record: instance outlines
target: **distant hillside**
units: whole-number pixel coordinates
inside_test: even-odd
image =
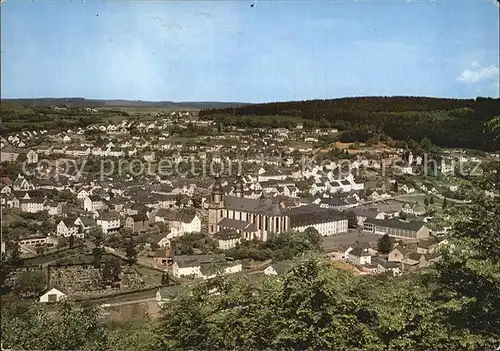
[[[105,100],[70,97],[71,98],[48,98],[26,99],[1,99],[2,103],[43,107],[50,106],[65,106],[69,108],[74,107],[93,107],[91,108],[105,107],[120,108],[118,107],[151,108],[180,109],[203,109],[226,108],[231,108],[245,105],[245,103],[221,102],[183,102],[161,101],[156,102],[136,100]]]
[[[487,98],[467,99],[458,99],[400,96],[402,97],[364,97],[318,100],[279,102],[247,105],[234,108],[204,109],[198,113],[201,118],[218,118],[226,123],[231,123],[236,120],[240,123],[256,124],[255,120],[270,121],[262,116],[283,116],[273,121],[273,125],[288,124],[284,116],[304,118],[308,126],[332,126],[345,131],[342,135],[345,141],[364,141],[374,135],[383,134],[397,140],[412,140],[420,141],[427,136],[434,144],[445,147],[456,147],[491,150],[500,148],[493,135],[484,128],[484,124],[494,116],[500,116],[500,99]],[[240,116],[254,116],[245,118]]]

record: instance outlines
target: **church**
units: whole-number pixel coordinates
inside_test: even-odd
[[[265,241],[271,236],[294,230],[301,231],[310,228],[316,229],[320,235],[326,236],[347,232],[347,216],[336,210],[312,205],[287,208],[281,200],[275,197],[245,198],[242,178],[239,176],[232,196],[225,194],[218,174],[212,189],[208,211],[208,234],[222,236],[238,243],[240,239],[251,240],[255,239]],[[234,236],[235,232],[241,235],[239,239]]]

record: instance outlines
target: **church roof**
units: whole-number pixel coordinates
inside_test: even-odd
[[[272,198],[262,198],[256,199],[246,198],[231,196],[225,196],[224,200],[225,208],[230,210],[253,213],[266,215],[271,216],[279,216],[283,215],[283,209],[277,200]]]

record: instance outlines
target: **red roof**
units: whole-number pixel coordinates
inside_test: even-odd
[[[2,185],[10,185],[12,184],[12,180],[8,177],[2,177],[1,180]]]

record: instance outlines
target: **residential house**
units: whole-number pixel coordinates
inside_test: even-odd
[[[233,248],[238,244],[241,242],[242,235],[234,230],[228,228],[224,229],[223,229],[218,232],[214,234],[214,238],[218,241],[218,245],[219,249],[223,250],[227,250]]]
[[[153,260],[156,264],[165,265],[165,266],[172,263],[173,261],[173,253],[170,247],[169,248],[163,247],[165,248],[156,249],[154,255]]]
[[[80,228],[73,220],[67,219],[62,219],[58,224],[56,230],[57,235],[66,237],[70,237],[72,235],[76,237],[82,238],[84,237],[83,233],[80,233]]]
[[[269,266],[263,271],[264,275],[269,276],[280,276],[284,274],[291,268],[291,264],[288,262],[279,262]]]
[[[197,233],[201,232],[201,221],[197,214],[193,213],[189,214],[184,212],[168,211],[162,209],[156,214],[155,219],[156,222],[164,222],[169,224],[170,228],[179,228],[179,236],[183,235],[186,233]]]
[[[92,228],[96,227],[96,220],[90,217],[84,216],[79,216],[74,222],[76,225],[80,227],[80,232],[83,233],[88,233]]]
[[[42,198],[29,198],[31,199],[26,199],[20,200],[20,207],[21,211],[31,213],[36,213],[44,211],[45,204],[46,200]]]
[[[101,226],[102,232],[106,235],[114,232],[118,232],[120,229],[121,223],[119,214],[113,211],[107,211],[105,212],[100,212],[98,218],[97,216],[96,222],[98,226]]]
[[[398,276],[402,274],[401,263],[399,262],[392,261],[388,261],[383,259],[375,258],[377,259],[372,259],[372,263],[377,265],[377,273],[379,274],[386,273],[390,273],[394,276]]]
[[[418,216],[424,215],[426,212],[426,211],[425,207],[418,203],[404,203],[402,207],[402,211],[407,214],[410,214]]]
[[[133,232],[140,233],[146,232],[149,228],[149,221],[146,215],[142,214],[138,214],[127,217],[125,221],[125,228],[127,228],[133,231]]]
[[[346,251],[346,254],[345,259],[348,261],[358,265],[370,265],[371,263],[371,256],[367,249],[360,247],[355,247],[350,250]]]
[[[94,196],[90,195],[92,196],[87,196],[84,200],[84,207],[85,211],[90,212],[98,211],[104,208],[103,198],[102,200],[99,196]]]
[[[51,216],[58,216],[62,214],[62,204],[54,201],[47,201],[44,206],[44,210],[48,211],[48,215]]]

